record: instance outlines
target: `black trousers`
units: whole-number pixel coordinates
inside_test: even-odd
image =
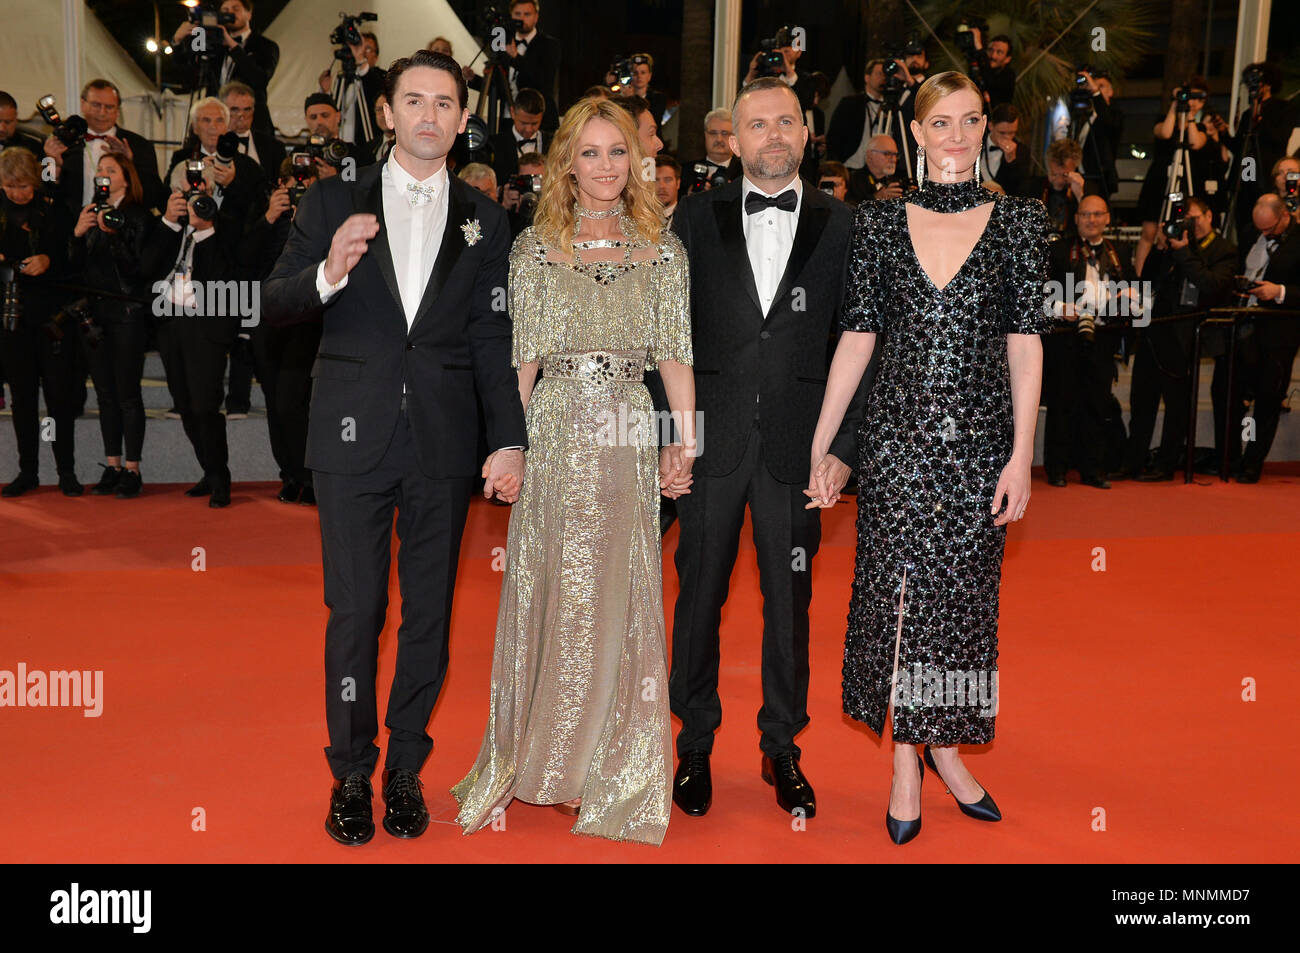
[[[669,692],[672,712],[683,722],[677,741],[678,754],[712,750],[714,734],[723,719],[718,687],[720,655],[719,630],[722,608],[727,598],[747,503],[751,514],[763,603],[762,661],[761,666],[763,704],[757,717],[762,752],[774,757],[786,753],[801,754],[794,737],[807,725],[809,609],[811,598],[811,565],[821,539],[820,510],[806,508],[805,484],[787,484],[774,479],[763,462],[761,429],[755,421],[742,462],[730,475],[713,477],[696,474],[690,492],[676,501],[680,527],[675,559],[680,588],[674,614]],[[753,598],[747,591],[740,598]]]
[[[1163,469],[1177,469],[1184,458],[1182,452],[1186,442],[1190,393],[1192,348],[1189,334],[1191,326],[1180,323],[1153,325],[1143,330],[1134,358],[1131,382],[1129,438],[1123,464],[1134,473],[1140,472],[1145,466],[1160,403],[1163,398],[1165,413],[1156,465]]]
[[[64,324],[62,340],[53,340],[42,325],[43,321],[33,312],[24,315],[18,328],[12,331],[0,330],[0,367],[9,383],[12,399],[11,413],[17,447],[20,472],[34,477],[39,475],[40,444],[43,432],[39,401],[43,389],[47,416],[54,421],[52,449],[59,475],[75,472],[74,442],[76,417],[78,413],[76,371],[79,332],[76,327]]]
[[[1082,476],[1094,475],[1105,476],[1105,423],[1115,371],[1113,356],[1115,335],[1099,329],[1091,342],[1076,333],[1054,333],[1043,336],[1043,393],[1047,407],[1044,435],[1044,461],[1046,472],[1064,474],[1074,463]]]
[[[228,413],[248,413],[251,406],[251,389],[252,379],[257,367],[251,337],[236,336],[229,351],[229,369],[225,408]],[[241,328],[240,334],[248,334],[249,331]]]
[[[252,330],[251,341],[254,363],[266,402],[268,431],[272,452],[279,468],[280,480],[312,486],[312,473],[304,464],[312,383],[311,372],[322,331],[320,321],[309,321],[282,327],[257,326]],[[232,375],[234,371],[234,359],[232,354]]]
[[[1291,380],[1293,367],[1299,348],[1294,343],[1269,341],[1267,329],[1257,329],[1253,336],[1257,339],[1264,335],[1265,341],[1239,339],[1234,374],[1234,399],[1230,408],[1227,402],[1227,355],[1216,358],[1212,387],[1212,399],[1214,408],[1216,456],[1221,457],[1225,414],[1230,416],[1228,439],[1229,460],[1232,468],[1247,471],[1259,471],[1271,448],[1280,419],[1281,407]],[[1252,395],[1254,400],[1254,439],[1242,442],[1246,402]]]
[[[125,444],[125,461],[141,461],[145,429],[145,417],[141,380],[143,372],[148,331],[145,320],[139,316],[118,319],[106,318],[100,322],[103,337],[94,345],[82,337],[99,408],[100,427],[105,457],[122,457]]]
[[[398,576],[402,602],[396,661],[385,722],[390,732],[385,768],[419,770],[434,745],[426,729],[447,670],[449,625],[460,544],[472,489],[472,478],[430,479],[420,472],[406,412],[402,412],[385,455],[375,469],[363,475],[314,473],[322,540],[325,603],[331,609],[325,632],[326,714],[330,745],[324,750],[333,775],[340,779],[353,772],[372,773],[378,760],[376,678],[379,639],[386,617],[394,512],[399,543]]]
[[[221,412],[223,382],[228,344],[212,338],[201,323],[215,319],[198,316],[170,318],[164,321],[158,330],[158,347],[165,369],[168,387],[174,405],[180,414],[185,433],[193,448],[200,468],[209,479],[229,481],[226,421]]]

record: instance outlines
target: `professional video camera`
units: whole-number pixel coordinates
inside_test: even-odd
[[[349,153],[348,143],[340,139],[327,137],[319,134],[312,134],[308,140],[308,153],[314,158],[319,158],[335,168],[341,168]]]
[[[196,216],[211,223],[216,217],[219,209],[214,198],[203,191],[205,165],[201,159],[186,159],[185,173],[187,188],[184,193],[187,203],[191,205]],[[182,228],[189,224],[189,213],[184,213],[178,219],[178,223]]]
[[[294,181],[293,185],[289,186],[288,190],[291,207],[296,209],[302,197],[309,187],[309,180],[317,175],[311,153],[298,151],[293,153],[291,157],[291,175]]]
[[[955,30],[955,40],[957,45],[962,51],[968,61],[975,59],[980,51],[976,48],[974,30],[979,29],[982,39],[981,48],[985,45],[989,32],[988,22],[976,16],[964,15],[959,20]]]
[[[330,34],[329,43],[338,47],[334,52],[334,58],[339,60],[344,75],[350,78],[354,76],[358,65],[353,58],[350,47],[360,45],[363,40],[361,28],[363,23],[377,21],[378,15],[371,12],[363,12],[354,15],[340,14],[341,21]]]
[[[501,48],[506,43],[514,39],[516,35],[525,31],[522,20],[510,17],[508,6],[504,12],[495,5],[489,5],[480,16],[488,59],[498,66],[509,66],[509,57],[505,50]],[[494,42],[500,38],[500,43]]]
[[[123,213],[109,204],[111,185],[109,177],[96,175],[93,180],[94,189],[92,198],[93,210],[97,216],[102,213],[104,224],[111,230],[118,231],[125,227],[126,219]]]
[[[197,28],[191,31],[188,41],[191,53],[197,62],[218,60],[224,56],[224,40],[222,28],[234,25],[234,14],[197,5],[187,8],[187,21]],[[203,37],[202,41],[198,40],[199,35]]]
[[[758,58],[754,68],[757,77],[774,76],[783,76],[786,71],[786,60],[782,49],[791,46],[794,27],[785,24],[777,30],[774,36],[760,41]]]
[[[44,121],[52,127],[53,135],[69,149],[80,148],[84,143],[88,127],[84,118],[75,114],[66,121],[62,119],[57,109],[54,95],[46,95],[37,100],[37,108]]]

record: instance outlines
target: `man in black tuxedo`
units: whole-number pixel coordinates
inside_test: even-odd
[[[288,242],[263,290],[263,318],[274,325],[303,320],[323,305],[323,328],[310,411],[306,465],[312,469],[321,526],[325,600],[331,611],[326,628],[326,709],[330,743],[325,752],[335,779],[325,828],[343,844],[363,844],[373,836],[370,776],[378,760],[375,680],[379,637],[385,622],[394,510],[401,551],[398,569],[402,600],[397,660],[385,724],[391,729],[384,771],[385,830],[397,837],[418,837],[429,825],[418,773],[433,744],[426,730],[448,662],[448,629],[460,541],[475,476],[485,478],[484,492],[513,503],[522,482],[526,433],[516,374],[510,365],[511,321],[496,305],[507,283],[510,233],[502,207],[447,172],[445,158],[468,121],[467,93],[460,66],[448,56],[423,50],[392,64],[387,74],[386,113],[396,132],[396,145],[386,162],[365,168],[353,183],[340,176],[319,181],[300,201]],[[478,466],[476,387],[493,453]],[[422,258],[411,261],[413,242],[423,249]]]
[[[144,191],[144,201],[147,206],[160,209],[165,205],[167,193],[159,179],[157,161],[153,147],[143,136],[117,126],[120,109],[120,94],[115,85],[105,79],[95,79],[88,82],[81,91],[80,109],[88,130],[82,147],[70,149],[53,134],[45,140],[43,152],[55,160],[57,175],[56,196],[75,218],[93,199],[93,179],[99,159],[106,151],[124,152],[134,163]]]
[[[992,109],[989,118],[988,133],[981,156],[983,175],[999,184],[1008,195],[1020,195],[1029,172],[1031,160],[1029,146],[1018,139],[1019,113],[1012,103],[1002,103]]]
[[[278,65],[280,50],[275,42],[251,30],[252,0],[223,0],[219,11],[233,18],[233,23],[212,28],[196,37],[199,27],[186,21],[177,28],[172,43],[175,61],[179,67],[191,70],[195,78],[194,87],[206,95],[219,95],[220,88],[233,80],[243,83],[252,89],[256,100],[252,126],[273,135],[274,129],[267,104],[267,87]]]
[[[710,183],[720,176],[729,182],[739,177],[743,172],[739,159],[731,152],[729,141],[732,134],[732,120],[730,110],[723,108],[711,110],[705,117],[705,156],[701,159],[685,163],[683,167],[682,186],[683,195],[707,189]],[[705,170],[696,170],[696,165],[705,165]]]
[[[797,97],[781,78],[763,77],[743,88],[736,101],[731,146],[746,169],[742,180],[683,199],[672,224],[687,249],[690,264],[697,406],[706,421],[691,492],[676,500],[681,532],[675,556],[680,589],[674,616],[669,692],[673,713],[682,720],[673,798],[687,814],[703,815],[712,803],[709,757],[722,714],[718,693],[719,625],[748,504],[754,529],[763,599],[762,706],[758,716],[763,778],[774,785],[781,809],[815,816],[815,796],[800,768],[796,735],[807,725],[808,652],[811,563],[820,543],[820,511],[807,508],[813,435],[824,395],[831,338],[840,313],[849,253],[851,213],[846,205],[803,183],[797,173],[808,135]],[[842,486],[856,457],[855,435],[874,368],[865,376],[828,457]],[[660,454],[670,462],[680,446],[665,446]]]
[[[285,146],[271,133],[254,127],[255,98],[254,91],[242,82],[234,81],[222,87],[218,96],[227,107],[229,114],[229,128],[239,139],[239,153],[247,156],[258,164],[266,181],[271,182],[278,178],[280,165],[286,154]]]
[[[206,97],[195,103],[191,110],[190,133],[182,146],[173,153],[166,180],[168,189],[185,191],[186,185],[186,161],[193,159],[202,160],[209,189],[226,215],[242,224],[255,205],[265,194],[265,177],[260,166],[248,156],[238,152],[229,131],[229,111],[223,102],[215,97]]]
[[[493,166],[497,181],[503,184],[519,173],[519,157],[526,152],[544,154],[550,139],[550,134],[540,131],[546,108],[544,98],[539,91],[532,89],[522,89],[511,107],[512,126],[508,129],[491,137],[494,158]]]
[[[362,43],[348,46],[356,67],[350,76],[345,68],[335,75],[329,95],[340,116],[336,135],[356,147],[359,155],[375,139],[377,132],[375,117],[375,104],[385,89],[385,71],[371,66],[367,58],[364,37]]]
[[[864,93],[846,96],[840,101],[832,115],[826,139],[826,153],[828,158],[841,162],[851,170],[865,168],[866,152],[873,137],[882,133],[891,135],[903,153],[907,111],[916,87],[907,85],[908,75],[904,69],[899,70],[899,78],[905,84],[899,99],[900,104],[899,117],[887,132],[886,127],[890,122],[890,113],[885,104],[885,93],[887,82],[884,59],[874,59],[867,64],[864,75]],[[906,155],[915,156],[914,143],[908,142]],[[910,175],[905,162],[900,170],[901,174]]]
[[[1235,398],[1230,408],[1227,402],[1226,356],[1217,357],[1212,387],[1216,426],[1216,447],[1221,453],[1225,414],[1231,414],[1228,431],[1230,462],[1237,471],[1237,482],[1257,483],[1276,432],[1300,342],[1300,322],[1295,317],[1251,317],[1237,328]],[[1249,227],[1239,235],[1240,274],[1254,280],[1245,304],[1250,307],[1294,309],[1300,304],[1300,224],[1279,196],[1268,192],[1257,199]],[[1241,450],[1243,408],[1240,396],[1246,389],[1254,392],[1254,433]]]
[[[526,87],[542,92],[546,105],[541,129],[551,133],[559,127],[558,98],[558,77],[561,49],[559,39],[542,31],[538,26],[540,7],[538,0],[515,0],[510,5],[510,18],[520,21],[523,27],[506,46],[505,52],[509,60],[508,79],[513,97]],[[662,117],[656,117],[657,124]]]

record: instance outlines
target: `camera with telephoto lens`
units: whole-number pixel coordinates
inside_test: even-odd
[[[1167,238],[1181,240],[1186,237],[1188,226],[1186,219],[1187,205],[1182,192],[1174,192],[1169,194],[1169,216],[1162,225],[1162,231]]]
[[[955,28],[955,41],[964,54],[968,61],[974,60],[979,52],[976,48],[974,30],[979,30],[982,38],[986,38],[989,32],[988,22],[974,16],[962,16]]]
[[[693,164],[692,168],[694,173],[693,180],[688,194],[702,191],[706,188],[718,188],[727,184],[728,180],[725,170],[719,169],[711,174],[709,165],[701,162]]]
[[[0,260],[0,330],[7,332],[15,332],[21,324],[22,304],[17,281],[17,270],[9,263]]]
[[[344,160],[348,157],[349,151],[348,144],[341,139],[328,137],[318,134],[312,134],[308,140],[308,153],[314,158],[320,159],[335,168],[341,168]]]
[[[80,327],[86,342],[92,348],[97,346],[103,338],[103,328],[95,322],[89,298],[83,297],[65,306],[54,314],[44,328],[51,340],[58,342],[63,341],[68,331],[75,326]]]
[[[126,223],[124,214],[110,204],[111,183],[108,176],[95,176],[93,181],[94,187],[92,202],[94,213],[98,216],[102,213],[103,222],[110,229],[114,231],[122,229]]]
[[[230,165],[234,160],[235,156],[239,154],[239,136],[233,131],[227,131],[218,138],[215,151],[215,160],[223,165]]]
[[[1090,343],[1095,340],[1096,318],[1093,314],[1087,311],[1080,311],[1077,316],[1076,327],[1076,331],[1083,340]]]
[[[542,184],[542,176],[535,174],[519,174],[512,177],[508,182],[508,187],[520,194],[519,207],[521,211],[530,211],[535,206],[539,196]]]
[[[288,187],[288,191],[291,207],[296,210],[302,197],[309,187],[310,180],[315,177],[316,171],[311,153],[301,152],[293,152],[291,159],[291,173],[294,183]]]
[[[488,6],[480,15],[484,45],[488,51],[488,59],[497,66],[509,66],[510,58],[503,46],[525,31],[522,20],[512,17],[507,8],[504,12],[494,4]]]
[[[1300,207],[1300,196],[1298,192],[1300,188],[1300,172],[1287,172],[1285,176],[1284,187],[1282,198],[1288,210],[1294,214]]]
[[[354,77],[358,64],[353,57],[350,47],[360,45],[363,41],[361,27],[362,23],[377,21],[378,15],[369,11],[353,15],[340,13],[341,21],[330,34],[328,43],[340,47],[334,51],[334,58],[339,60],[345,77],[350,78]]]
[[[214,221],[218,211],[218,207],[214,198],[202,191],[204,180],[205,165],[201,159],[186,159],[185,175],[187,186],[184,196],[198,218],[210,222]],[[183,228],[188,225],[190,216],[187,212],[178,217],[178,224]]]
[[[1251,65],[1243,70],[1242,77],[1243,84],[1247,86],[1251,97],[1256,97],[1259,93],[1264,80],[1264,76],[1262,68],[1257,65]]]
[[[1093,107],[1093,95],[1088,83],[1088,76],[1092,74],[1092,67],[1087,64],[1081,64],[1076,67],[1074,81],[1069,93],[1069,108],[1076,113],[1090,113]]]
[[[44,121],[52,127],[52,134],[69,149],[80,148],[84,143],[88,127],[84,118],[75,114],[66,121],[62,119],[57,109],[54,95],[46,95],[37,100],[37,108]]]
[[[633,71],[633,65],[632,58],[627,56],[618,56],[610,65],[607,72],[615,78],[610,88],[615,89],[630,86],[632,81]]]
[[[786,60],[782,49],[792,46],[793,27],[786,25],[779,28],[774,36],[760,41],[758,57],[754,66],[756,77],[781,76],[786,73]]]

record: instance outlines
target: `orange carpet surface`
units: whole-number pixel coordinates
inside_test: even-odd
[[[493,568],[494,549],[504,546],[509,510],[476,498],[466,527],[453,617],[450,672],[429,729],[436,745],[421,774],[433,822],[422,838],[400,842],[379,830],[370,845],[345,849],[322,830],[331,779],[325,759],[320,543],[315,509],[277,503],[272,484],[237,484],[230,508],[216,512],[172,486],[148,486],[140,499],[64,498],[52,486],[0,504],[0,671],[102,670],[102,714],[93,718],[72,707],[0,707],[0,740],[9,768],[0,791],[0,861],[9,862],[1003,862],[1296,862],[1296,685],[1300,680],[1297,554],[1300,550],[1300,466],[1268,466],[1258,486],[1200,477],[1195,485],[1116,483],[1113,489],[1051,488],[1036,471],[1028,516],[1010,528],[1002,586],[997,740],[962,755],[1005,814],[997,825],[965,818],[931,775],[923,789],[923,831],[915,841],[897,848],[883,830],[892,763],[887,746],[840,712],[840,672],[854,554],[856,502],[850,498],[823,515],[824,541],[813,566],[810,725],[798,739],[819,812],[802,827],[781,811],[759,774],[758,730],[761,605],[751,532],[747,523],[721,630],[723,722],[713,756],[714,806],[703,819],[674,812],[663,847],[617,844],[569,834],[572,820],[549,808],[514,803],[503,829],[462,836],[448,789],[471,767],[484,730],[500,573]],[[394,571],[388,625],[380,641],[380,727],[396,650],[399,595]],[[665,538],[664,600],[669,629],[676,592],[674,527]]]

